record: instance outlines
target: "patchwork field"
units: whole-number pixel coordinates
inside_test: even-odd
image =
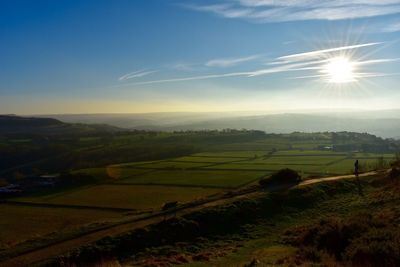
[[[322,165],[326,165],[328,164],[345,158],[345,156],[312,156],[306,155],[308,156],[277,156],[271,157],[264,159],[256,159],[249,162],[251,162],[255,164],[261,164],[272,165],[276,164],[281,165],[318,165],[316,166]]]
[[[219,189],[207,188],[191,188],[168,186],[169,187],[161,186],[129,185],[110,184],[102,184],[78,189],[56,194],[37,197],[27,197],[19,198],[16,200],[28,202],[67,205],[77,205],[99,207],[137,209],[137,210],[160,209],[163,203],[170,201],[178,201],[183,202],[192,200],[214,194],[221,191]]]
[[[210,157],[216,157],[229,159],[230,158],[247,158],[257,156],[263,156],[268,154],[271,153],[271,150],[257,150],[251,151],[243,150],[239,150],[237,151],[228,151],[210,152],[198,153],[193,155],[193,156]]]
[[[2,215],[0,219],[0,248],[10,246],[27,238],[33,238],[53,232],[68,229],[99,221],[120,218],[126,212],[120,209],[132,209],[142,211],[159,210],[164,203],[172,201],[186,202],[243,186],[247,184],[257,182],[261,177],[265,177],[283,168],[289,168],[299,171],[305,180],[310,176],[328,176],[352,173],[355,159],[359,159],[362,172],[376,168],[378,159],[382,157],[385,164],[389,163],[394,156],[390,154],[356,153],[338,153],[330,151],[316,150],[305,150],[304,147],[316,147],[318,144],[306,143],[289,150],[276,150],[276,146],[266,150],[262,144],[245,149],[203,152],[187,156],[155,161],[130,162],[119,164],[113,164],[106,167],[75,170],[74,174],[83,173],[96,177],[99,183],[60,192],[27,197],[21,197],[13,200],[24,202],[26,206],[12,206],[5,204],[0,204],[0,211]],[[45,205],[42,207],[34,207],[31,203]]]
[[[332,165],[326,166],[321,170],[326,172],[326,174],[335,173],[352,173],[354,169],[354,165],[355,159],[353,158],[351,159],[345,159]],[[360,158],[359,161],[360,167],[360,171],[364,172],[367,171],[374,170],[376,166],[378,160],[375,158]]]
[[[302,149],[280,150],[247,150],[207,152],[197,153],[192,155],[164,160],[135,162],[111,165],[105,168],[96,168],[77,170],[76,173],[83,173],[104,178],[105,182],[102,184],[63,193],[38,197],[20,199],[24,201],[55,204],[138,209],[160,208],[163,203],[170,201],[188,201],[255,182],[259,179],[283,168],[291,168],[301,173],[304,179],[310,176],[324,176],[348,174],[353,172],[355,158],[360,160],[361,171],[368,171],[376,168],[380,156],[387,165],[394,155],[386,154],[360,153],[342,153],[320,150],[306,150]]]
[[[352,173],[355,159],[359,159],[362,171],[375,169],[378,158],[382,157],[385,162],[389,163],[394,156],[390,154],[356,153],[344,153],[320,150],[304,150],[294,149],[280,151],[250,150],[207,152],[199,153],[188,156],[158,161],[137,162],[112,165],[107,168],[80,170],[89,174],[105,175],[115,179],[117,183],[130,184],[138,184],[192,186],[216,187],[227,188],[237,187],[256,180],[283,168],[291,168],[300,172],[305,179],[310,175],[315,176],[338,175]]]
[[[305,156],[347,156],[348,154],[349,153],[340,152],[336,152],[325,150],[297,150],[293,149],[295,150],[286,150],[276,151],[274,154],[274,156],[298,156],[296,157]]]
[[[193,162],[212,163],[219,163],[235,161],[242,159],[243,158],[238,158],[220,157],[202,156],[201,155],[197,156],[196,157],[197,153],[196,155],[184,157],[181,157],[176,159],[177,161],[186,162]]]
[[[152,184],[175,185],[199,186],[208,187],[234,188],[256,180],[269,174],[268,172],[258,171],[260,172],[239,171],[241,172],[235,171],[194,170],[172,171],[161,170],[163,171],[148,172],[149,173],[118,181],[119,183],[130,184]]]

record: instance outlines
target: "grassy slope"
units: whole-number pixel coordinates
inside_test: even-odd
[[[243,266],[255,259],[263,266],[276,265],[321,264],[321,262],[342,265],[346,262],[339,261],[327,252],[318,252],[317,248],[306,249],[312,253],[312,257],[297,246],[286,242],[286,239],[295,237],[299,230],[311,228],[321,223],[321,219],[328,220],[347,220],[360,218],[364,222],[363,216],[367,214],[377,218],[383,218],[389,226],[400,216],[400,195],[400,182],[391,183],[388,179],[378,178],[363,180],[364,197],[360,197],[353,181],[338,181],[327,184],[316,185],[307,187],[312,189],[303,191],[301,197],[296,196],[296,192],[290,193],[292,201],[288,201],[278,213],[272,216],[266,215],[250,223],[238,226],[237,230],[230,233],[215,235],[204,238],[198,238],[193,242],[183,242],[151,249],[138,255],[135,261],[129,260],[123,263],[135,265],[169,263],[184,266]],[[397,225],[396,231],[400,230]]]

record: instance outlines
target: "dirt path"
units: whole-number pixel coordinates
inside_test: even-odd
[[[338,180],[343,179],[348,179],[355,178],[355,176],[353,175],[343,175],[339,176],[335,176],[322,178],[318,178],[307,180],[302,182],[297,186],[303,186],[318,183],[322,182]],[[365,177],[375,175],[379,172],[373,171],[369,172],[367,172],[365,173],[359,174],[359,177]]]
[[[106,236],[115,235],[130,231],[135,229],[142,228],[148,225],[160,222],[164,219],[165,213],[156,213],[145,217],[136,218],[102,229],[94,231],[72,239],[60,241],[38,249],[28,252],[7,260],[0,262],[0,266],[3,267],[28,266],[65,253],[74,248],[94,242]],[[219,198],[207,200],[191,207],[184,207],[177,211],[176,210],[176,215],[181,216],[207,207],[216,206],[254,194],[259,194],[259,188],[255,188],[255,189],[230,197],[223,195]],[[304,186],[312,184],[343,179],[349,179],[354,178],[354,175],[343,175],[341,176],[337,176],[311,179],[302,182],[297,186]],[[369,172],[358,175],[361,177],[365,177],[377,174],[377,172]]]

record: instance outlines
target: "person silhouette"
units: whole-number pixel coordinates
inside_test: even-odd
[[[354,164],[354,173],[357,178],[358,178],[359,172],[359,163],[358,159],[357,159]]]
[[[360,196],[364,196],[364,195],[361,185],[359,178],[359,163],[358,159],[357,159],[354,164],[354,172],[356,179],[356,181],[359,193]]]

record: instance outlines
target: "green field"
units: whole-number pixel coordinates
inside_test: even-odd
[[[221,144],[216,147],[215,146],[211,146],[206,149],[210,151],[214,151],[218,152],[222,150],[225,151],[234,151],[243,150],[243,148],[245,148],[250,151],[252,150],[255,151],[259,151],[263,150],[266,151],[270,151],[274,149],[290,149],[290,145],[286,143],[271,143],[268,141],[266,142],[261,141],[257,142],[246,143],[226,144]]]
[[[164,202],[174,201],[185,202],[200,198],[220,192],[222,189],[204,188],[191,188],[168,186],[157,186],[108,184],[87,187],[56,194],[37,197],[26,197],[18,198],[17,200],[28,202],[43,203],[65,205],[78,205],[100,207],[139,209],[160,209]]]
[[[256,180],[270,173],[267,172],[231,171],[197,170],[169,171],[162,170],[148,173],[143,175],[139,175],[131,178],[118,181],[119,183],[136,184],[153,184],[176,185],[198,186],[211,187],[234,188]],[[191,191],[191,188],[186,189]]]
[[[194,156],[211,157],[230,158],[247,158],[257,156],[262,156],[266,155],[270,153],[270,150],[239,150],[235,151],[229,151],[209,152],[199,153],[192,155]]]
[[[91,223],[95,221],[102,221],[113,218],[121,218],[121,213],[99,210],[86,210],[63,208],[42,207],[20,206],[4,204],[0,204],[0,230],[0,247],[8,247],[25,240],[31,239],[54,232],[62,231],[75,228],[83,224]]]
[[[394,155],[392,154],[381,154],[375,153],[377,154],[369,153],[353,153],[352,156],[354,158],[377,158],[381,157],[385,159],[389,159],[390,160],[394,158]]]
[[[236,159],[238,158],[234,158],[216,157],[202,156],[198,156],[192,155],[194,156],[189,156],[177,158],[175,159],[176,161],[189,162],[197,162],[212,163],[216,163],[229,162],[239,160],[242,158]]]
[[[152,164],[147,164],[138,166],[139,168],[158,169],[186,169],[197,168],[206,166],[210,165],[209,163],[199,162],[189,162],[169,161],[159,161],[161,162],[156,162]]]
[[[132,162],[117,164],[110,165],[109,167],[122,168],[135,167],[140,166],[144,165],[143,166],[151,164],[154,164],[160,161],[138,161],[136,162]]]
[[[205,162],[190,162],[172,161],[166,160],[166,161],[144,162],[130,163],[115,165],[111,166],[114,167],[119,167],[117,168],[125,167],[123,168],[132,167],[136,168],[155,169],[161,169],[165,168],[170,169],[181,169],[196,168],[205,166],[210,165],[209,163]]]
[[[348,153],[319,150],[305,150],[294,149],[281,151],[249,150],[208,152],[198,153],[188,156],[158,161],[148,161],[127,163],[110,166],[106,168],[86,169],[80,171],[93,175],[106,176],[115,179],[117,183],[147,185],[160,185],[197,186],[229,188],[237,187],[256,180],[261,177],[268,175],[283,168],[291,168],[301,173],[305,177],[318,175],[322,176],[348,174],[353,172],[355,158],[359,159],[362,172],[374,169],[379,157],[383,157],[385,161],[389,162],[393,155],[389,154],[357,153]]]
[[[271,173],[275,171],[277,171],[284,168],[290,168],[295,170],[299,172],[308,173],[319,173],[319,169],[318,166],[308,165],[284,165],[270,164],[272,165],[264,164],[255,164],[243,162],[244,163],[226,164],[220,165],[208,168],[211,169],[229,170],[236,171],[246,170],[251,171],[263,171]]]
[[[274,156],[320,156],[346,156],[350,153],[339,152],[336,152],[324,150],[281,150],[283,151],[278,151],[274,153]]]
[[[324,165],[346,158],[343,156],[336,156],[331,156],[279,156],[275,156],[265,159],[256,159],[252,161],[251,162],[259,164],[264,164],[268,165],[272,164],[287,165]]]
[[[328,174],[331,173],[337,174],[348,173],[353,173],[354,167],[354,163],[355,159],[346,159],[334,164],[330,165],[323,168],[323,171]],[[373,158],[369,158],[367,159],[359,159],[360,169],[360,171],[367,171],[374,170],[377,162],[377,159]]]
[[[73,173],[78,174],[80,173],[85,174],[91,175],[101,179],[121,179],[130,177],[143,174],[148,172],[150,171],[145,169],[123,168],[115,167],[109,166],[111,167],[81,169],[73,172]]]
[[[257,180],[283,168],[291,168],[301,173],[304,179],[310,176],[323,176],[348,174],[353,172],[355,158],[359,158],[362,171],[369,171],[376,167],[377,159],[382,156],[385,160],[389,160],[393,155],[387,154],[359,153],[341,153],[329,151],[293,149],[280,151],[250,150],[207,152],[198,153],[188,156],[155,161],[143,161],[111,165],[103,168],[91,168],[78,170],[74,173],[85,173],[97,177],[105,183],[65,192],[37,197],[21,198],[21,200],[34,202],[55,204],[140,209],[158,208],[165,202],[176,200],[181,201],[188,201],[224,190],[239,187]]]

